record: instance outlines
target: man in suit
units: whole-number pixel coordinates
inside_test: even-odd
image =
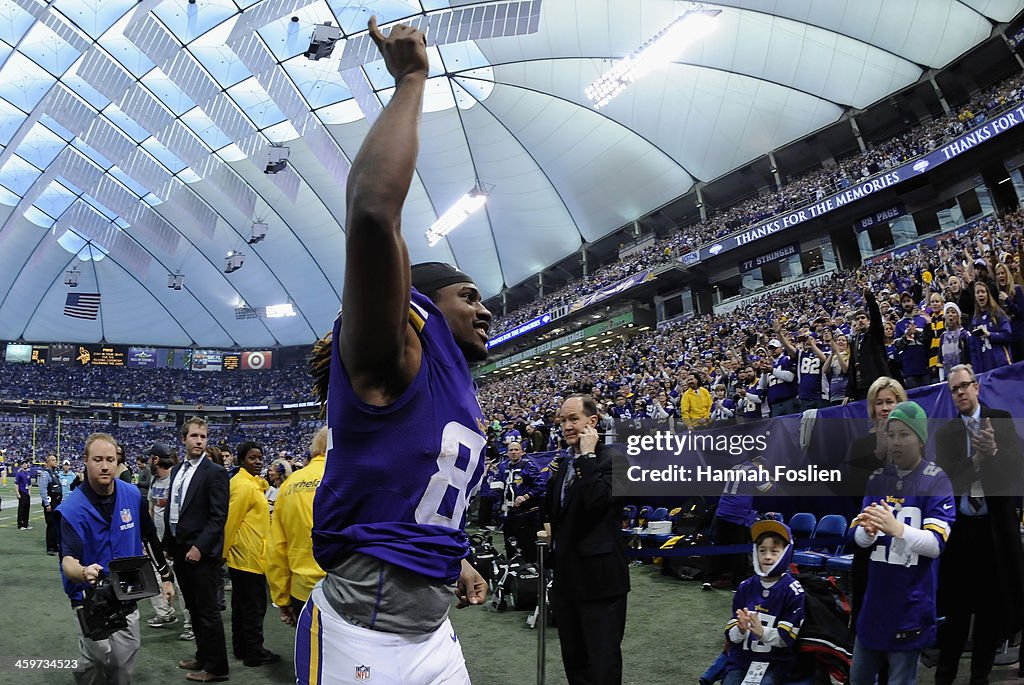
[[[936,436],[936,462],[950,478],[956,499],[956,519],[940,563],[938,597],[938,615],[947,617],[938,637],[940,653],[936,671],[936,685],[949,685],[955,679],[973,614],[975,618],[970,683],[976,685],[987,684],[998,644],[1019,629],[1024,611],[1024,579],[1022,575],[1021,547],[1015,501],[1020,492],[1022,461],[1020,441],[1009,412],[983,406],[979,401],[979,383],[970,365],[958,365],[951,369],[947,383],[959,416],[940,428]]]
[[[223,553],[224,529],[227,516],[230,489],[227,471],[206,456],[208,426],[204,418],[192,417],[181,427],[185,459],[171,470],[169,488],[170,500],[165,510],[165,543],[173,551],[174,565],[187,608],[190,613],[196,640],[196,658],[182,660],[178,667],[190,671],[185,679],[197,682],[213,682],[227,680],[229,671],[224,630],[217,599],[217,578]]]
[[[630,580],[621,532],[621,506],[617,506],[613,497],[613,477],[624,477],[627,467],[625,457],[615,450],[599,442],[597,404],[590,395],[575,394],[564,401],[558,418],[570,450],[552,463],[545,504],[544,520],[552,542],[552,563],[554,578],[552,606],[558,626],[564,667],[569,685],[611,685],[621,683],[622,675],[621,641],[623,637]]]

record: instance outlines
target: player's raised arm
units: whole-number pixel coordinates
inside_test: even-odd
[[[413,177],[418,148],[418,124],[428,66],[424,33],[404,25],[395,26],[386,38],[379,32],[374,16],[369,23],[370,34],[384,57],[389,72],[395,77],[396,92],[369,132],[350,170],[347,187],[347,253],[339,350],[355,391],[363,400],[373,404],[386,404],[401,393],[418,371],[421,351],[418,339],[408,323],[411,282],[408,252],[401,234],[401,211]]]

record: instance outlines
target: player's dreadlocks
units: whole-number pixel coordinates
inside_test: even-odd
[[[325,413],[330,373],[333,332],[329,332],[314,344],[308,359],[308,372],[313,380],[312,395],[321,405],[321,418]]]

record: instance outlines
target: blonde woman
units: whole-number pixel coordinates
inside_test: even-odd
[[[884,465],[886,452],[884,426],[893,407],[907,399],[906,391],[900,383],[891,377],[883,376],[875,380],[868,389],[867,410],[871,425],[870,432],[854,441],[850,447],[847,458],[847,472],[844,484],[849,484],[849,493],[862,493],[868,479],[873,472]]]

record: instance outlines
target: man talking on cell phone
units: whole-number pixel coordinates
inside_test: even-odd
[[[630,580],[621,531],[621,507],[613,497],[613,475],[621,477],[628,467],[625,457],[615,449],[601,443],[597,429],[600,418],[596,401],[590,395],[576,394],[565,399],[558,416],[569,451],[551,463],[544,514],[545,530],[538,534],[551,539],[554,578],[552,606],[557,624],[565,673],[570,685],[616,685],[622,682],[621,641],[623,637]]]

